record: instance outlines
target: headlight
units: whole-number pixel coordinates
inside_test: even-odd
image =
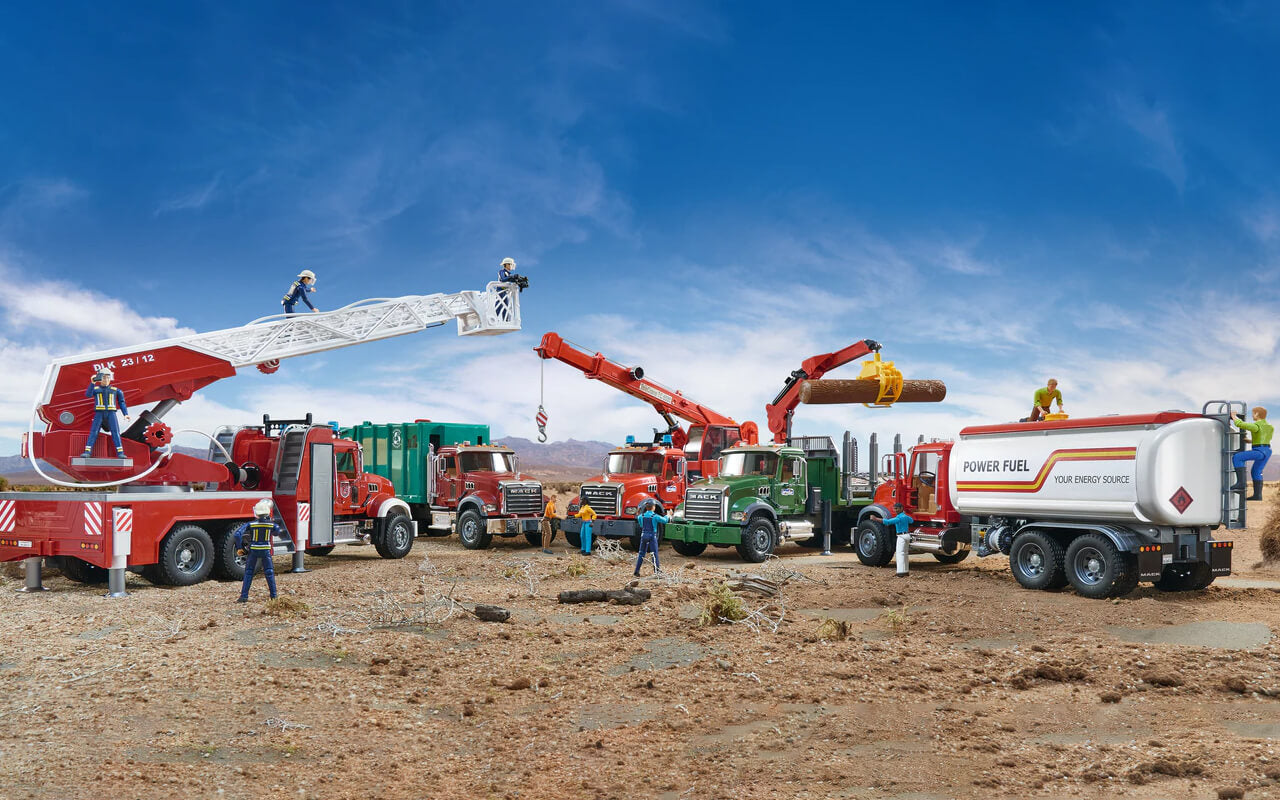
[[[744,510],[738,512],[734,512],[730,514],[730,519],[734,521],[744,521],[746,517]]]
[[[637,506],[629,506],[624,509],[624,513],[629,515],[633,515],[637,513]]]
[[[576,514],[580,509],[580,505],[575,503],[571,503],[568,507],[568,513],[572,514]]]
[[[493,512],[497,510],[497,505],[493,504],[486,504],[484,509],[488,512]]]

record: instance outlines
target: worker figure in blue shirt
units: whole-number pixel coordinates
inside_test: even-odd
[[[282,300],[285,315],[291,315],[295,313],[295,306],[300,302],[304,304],[314,312],[319,312],[312,304],[306,294],[316,292],[314,285],[315,281],[315,274],[310,270],[302,270]]]
[[[900,534],[907,533],[909,525],[914,521],[912,517],[904,512],[904,506],[900,503],[895,503],[893,507],[895,516],[884,519],[882,524],[886,527],[893,526],[895,534]]]
[[[498,281],[504,283],[512,283],[518,286],[521,291],[528,286],[528,278],[515,272],[516,266],[516,262],[509,257],[502,260],[498,274]]]
[[[84,396],[93,399],[95,411],[83,457],[90,457],[97,438],[105,423],[111,435],[118,458],[125,458],[118,421],[116,414],[117,410],[124,414],[126,420],[130,420],[123,392],[119,388],[112,386],[113,374],[110,369],[102,369],[95,375]]]
[[[659,514],[654,510],[657,506],[656,500],[648,499],[642,505],[642,511],[637,519],[641,527],[641,540],[634,575],[638,577],[646,554],[652,552],[655,576],[660,572],[658,555],[659,535],[658,523],[668,523],[669,517]]]
[[[246,602],[257,565],[261,562],[271,598],[277,598],[277,590],[273,565],[274,537],[277,532],[284,533],[272,518],[273,505],[271,500],[263,498],[254,507],[256,518],[236,535],[237,554],[242,554],[246,556],[245,570],[240,597],[237,602],[242,603]]]

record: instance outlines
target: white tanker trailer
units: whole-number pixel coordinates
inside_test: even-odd
[[[862,512],[854,544],[864,563],[887,563],[893,536],[876,518],[892,514],[892,503],[901,502],[915,521],[910,528],[910,551],[934,553],[941,561],[957,562],[971,549],[979,555],[1008,554],[1015,579],[1027,589],[1055,589],[1070,584],[1083,596],[1098,598],[1127,594],[1141,581],[1152,581],[1161,590],[1199,590],[1230,571],[1232,543],[1212,537],[1218,527],[1241,528],[1246,524],[1243,491],[1232,490],[1231,455],[1244,446],[1238,430],[1229,424],[1227,402],[1214,402],[1199,413],[1172,412],[969,427],[961,431],[959,441],[919,444],[908,453],[891,454],[893,479],[878,488],[875,503]]]

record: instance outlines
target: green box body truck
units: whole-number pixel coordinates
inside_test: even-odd
[[[856,473],[856,446],[846,433],[845,444],[847,470],[842,470],[840,456],[830,437],[794,437],[785,444],[737,445],[721,452],[718,477],[691,485],[665,528],[665,537],[680,555],[697,556],[708,546],[735,547],[744,560],[757,563],[766,560],[782,542],[793,540],[817,546],[829,530],[833,541],[846,543],[860,511],[872,501],[873,482]]]
[[[492,445],[488,425],[449,423],[421,420],[405,423],[376,424],[369,422],[341,430],[343,435],[361,443],[367,471],[390,478],[399,498],[408,503],[414,518],[428,534],[447,535],[456,530],[465,547],[472,549],[488,548],[494,536],[512,537],[523,534],[530,543],[537,544],[546,501],[540,481],[521,475],[515,454],[510,448]]]

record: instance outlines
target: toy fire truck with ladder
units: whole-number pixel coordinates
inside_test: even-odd
[[[158,583],[186,586],[215,574],[233,578],[238,571],[231,539],[233,528],[252,518],[254,503],[271,498],[290,538],[276,543],[276,552],[292,553],[295,569],[302,570],[304,552],[322,554],[342,542],[372,541],[384,557],[401,557],[411,548],[414,531],[406,503],[396,498],[390,481],[363,472],[358,444],[338,437],[333,427],[311,424],[310,418],[286,422],[265,418],[262,427],[226,428],[213,437],[206,459],[173,451],[174,432],[161,419],[198,390],[251,364],[268,375],[279,369],[281,359],[404,335],[456,320],[459,336],[500,334],[520,330],[519,295],[516,288],[494,282],[486,290],[369,300],[325,313],[264,318],[246,326],[56,360],[47,368],[35,411],[46,427],[23,438],[23,453],[38,471],[40,458],[73,478],[81,488],[119,491],[0,493],[0,561],[27,560],[28,588],[38,588],[40,559],[56,559],[65,574],[74,580],[97,582],[108,576],[112,594],[123,594],[125,569],[137,570]],[[125,458],[100,457],[109,444],[103,437],[93,455],[82,457],[93,412],[83,397],[91,376],[104,367],[111,368],[131,407],[151,405],[123,435]]]
[[[642,366],[626,367],[599,354],[584,351],[553,332],[547,332],[535,350],[542,359],[554,359],[581,371],[585,376],[637,398],[654,407],[666,423],[665,429],[655,430],[652,443],[639,442],[629,435],[624,446],[609,452],[602,473],[584,482],[566,510],[569,516],[559,524],[570,546],[580,547],[581,521],[574,516],[585,500],[598,515],[592,529],[596,537],[627,539],[634,547],[639,547],[640,533],[636,517],[639,506],[647,499],[655,500],[663,511],[682,502],[687,484],[701,475],[715,475],[721,450],[743,440],[754,443],[758,435],[755,422],[740,423],[646,377]],[[687,429],[682,428],[676,417],[691,423]]]

